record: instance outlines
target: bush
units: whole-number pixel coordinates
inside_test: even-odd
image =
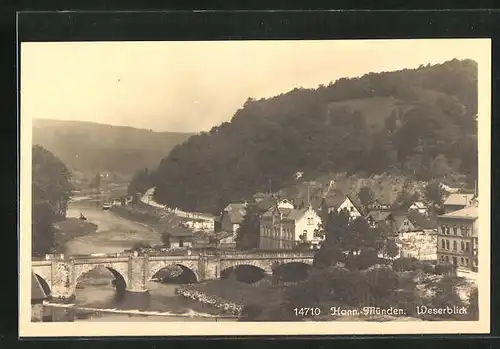
[[[394,270],[397,271],[413,271],[417,270],[418,265],[419,261],[414,258],[401,257],[394,260],[392,265]]]
[[[437,264],[434,270],[434,273],[438,275],[456,275],[456,271],[457,267],[454,265],[450,263],[439,263],[441,264]]]
[[[242,320],[245,321],[255,321],[263,311],[261,307],[259,305],[253,304],[248,304],[243,307],[243,309],[241,314],[242,316]]]
[[[366,249],[361,251],[361,252],[357,258],[357,268],[361,270],[367,269],[368,268],[379,263],[380,262],[376,251],[372,249]]]

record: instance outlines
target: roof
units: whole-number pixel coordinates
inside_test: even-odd
[[[406,215],[397,215],[392,217],[394,217],[394,223],[396,227],[400,227],[407,217]]]
[[[415,206],[420,209],[425,209],[426,207],[426,206],[423,202],[419,201],[415,202],[410,206]]]
[[[340,192],[337,192],[336,194],[328,196],[325,198],[325,202],[328,207],[338,207],[346,200],[347,196],[344,194]]]
[[[262,212],[264,212],[268,210],[276,204],[276,199],[272,197],[267,197],[262,200],[257,202],[256,205],[257,209]]]
[[[295,221],[301,218],[308,210],[308,208],[298,209],[283,208],[279,208],[275,206],[272,207],[262,215],[262,218],[266,219],[267,218],[272,218],[276,212],[280,213],[283,215],[283,219],[286,220],[291,220]]]
[[[180,226],[170,228],[167,232],[173,237],[194,237],[194,232],[190,229]]]
[[[371,217],[376,222],[384,221],[389,218],[392,214],[390,211],[375,210],[371,210],[366,216],[367,217]]]
[[[435,219],[430,219],[426,217],[417,211],[415,210],[410,210],[407,215],[408,218],[412,223],[415,227],[423,229],[433,229],[437,227],[437,223]]]
[[[478,218],[478,208],[476,207],[467,207],[462,209],[438,216],[440,218],[455,218],[470,219],[474,220]]]
[[[238,224],[242,222],[244,217],[246,214],[246,204],[244,203],[231,203],[223,210],[228,213],[229,219],[232,223],[236,223]]]
[[[39,300],[49,298],[43,289],[43,288],[35,273],[32,272],[32,278],[31,295],[31,299],[34,300]]]
[[[219,241],[225,238],[233,236],[233,234],[232,232],[228,232],[222,231],[215,234],[215,239]]]
[[[474,197],[474,194],[467,194],[453,193],[445,200],[444,205],[463,206],[468,206],[470,202]]]

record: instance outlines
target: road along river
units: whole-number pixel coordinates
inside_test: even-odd
[[[144,316],[129,318],[133,312],[139,312],[139,309],[130,309],[128,304],[126,308],[131,314],[122,314],[125,309],[121,306],[126,303],[122,300],[117,300],[116,290],[113,284],[114,276],[106,269],[102,270],[98,268],[86,274],[78,281],[75,302],[75,306],[103,310],[98,316],[85,317],[74,321],[127,321],[141,319],[148,319],[148,321],[233,321],[237,319],[222,319],[220,312],[214,309],[205,308],[199,303],[185,298],[175,294],[175,289],[182,285],[153,282],[149,282],[149,299],[141,307]],[[97,231],[89,235],[79,237],[69,241],[65,245],[65,254],[70,255],[104,253],[116,253],[132,247],[138,242],[146,242],[152,245],[161,245],[160,234],[141,224],[127,220],[108,211],[103,211],[99,202],[87,200],[70,201],[67,213],[67,218],[79,217],[81,212],[88,221],[98,225]],[[147,312],[161,312],[161,315],[146,316]]]

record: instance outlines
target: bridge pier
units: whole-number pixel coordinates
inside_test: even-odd
[[[131,293],[141,293],[148,292],[147,285],[149,279],[149,275],[148,256],[131,256],[128,263],[128,276],[126,292]]]

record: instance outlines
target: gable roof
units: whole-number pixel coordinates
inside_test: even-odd
[[[423,202],[419,201],[414,202],[410,207],[413,206],[417,207],[419,209],[425,209],[426,207],[426,206]]]
[[[444,205],[463,206],[467,206],[469,205],[471,200],[474,198],[474,194],[467,194],[453,193],[445,200]]]
[[[399,228],[402,224],[407,218],[407,216],[405,215],[398,215],[394,216],[394,225]],[[411,221],[410,222],[411,224]]]
[[[267,197],[257,202],[256,205],[257,210],[261,212],[264,212],[268,210],[276,204],[276,199],[272,197]]]
[[[443,215],[437,216],[440,218],[456,218],[469,219],[474,220],[478,218],[478,208],[473,206],[472,207],[468,207],[452,212]]]
[[[416,228],[427,229],[434,229],[437,227],[437,223],[435,219],[430,219],[426,217],[417,211],[415,210],[410,210],[407,215],[408,218]]]
[[[246,214],[246,204],[244,203],[229,203],[224,210],[224,212],[227,212],[230,222],[234,224],[238,224],[242,222],[244,217]]]
[[[366,215],[366,219],[367,218],[371,217],[375,222],[381,222],[386,220],[392,216],[392,214],[390,211],[384,210],[372,210]]]
[[[262,218],[267,219],[271,218],[276,214],[280,214],[280,212],[283,216],[283,220],[291,220],[296,221],[303,217],[304,215],[308,210],[308,208],[298,209],[292,208],[294,209],[286,208],[280,208],[275,205],[265,212],[262,216]]]
[[[43,288],[40,282],[36,276],[32,271],[31,290],[31,299],[34,300],[40,300],[48,298],[48,297]]]

